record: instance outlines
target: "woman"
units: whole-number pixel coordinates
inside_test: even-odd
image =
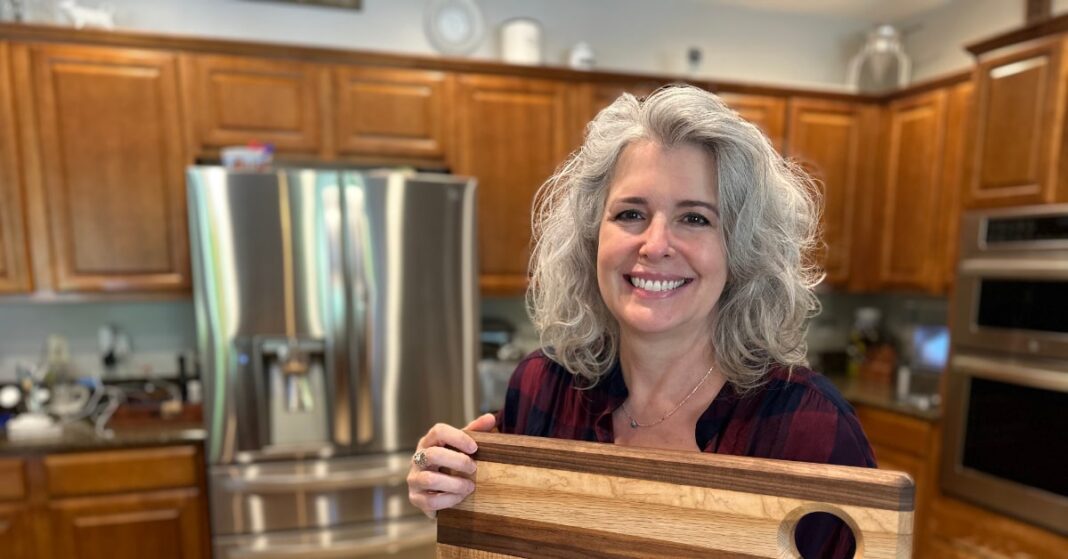
[[[816,244],[817,212],[811,181],[779,156],[762,134],[711,94],[687,85],[662,88],[643,101],[625,94],[591,121],[584,144],[539,191],[534,221],[536,239],[528,304],[544,348],[523,359],[512,377],[502,413],[478,418],[465,428],[482,432],[497,427],[502,432],[629,445],[858,466],[875,466],[871,449],[852,409],[826,379],[805,368],[807,318],[819,308],[811,289],[821,278],[808,259]],[[460,429],[438,424],[420,441],[408,479],[411,502],[429,515],[456,504],[473,491],[473,482],[440,469],[473,474],[475,442]],[[822,518],[799,527],[798,543],[805,557],[852,556],[852,539],[836,519]]]

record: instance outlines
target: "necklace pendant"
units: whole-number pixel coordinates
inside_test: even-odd
[[[639,427],[637,421],[632,418],[630,420],[630,427],[633,429],[635,429]]]

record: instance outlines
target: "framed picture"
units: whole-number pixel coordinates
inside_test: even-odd
[[[362,0],[249,0],[251,1],[284,3],[308,5],[322,6],[358,10],[362,8]]]

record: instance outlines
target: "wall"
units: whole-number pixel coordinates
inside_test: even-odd
[[[129,335],[134,357],[123,372],[125,376],[168,376],[177,372],[177,352],[195,348],[195,324],[192,303],[188,300],[143,302],[37,303],[13,302],[0,303],[0,382],[9,382],[15,379],[16,365],[32,368],[40,364],[47,337],[54,334],[68,338],[74,371],[81,376],[101,377],[103,368],[97,342],[97,332],[102,325],[115,325]]]
[[[867,22],[820,16],[761,12],[733,6],[719,6],[696,0],[479,0],[487,25],[486,39],[472,57],[480,59],[496,59],[498,26],[504,20],[520,16],[532,17],[543,24],[544,53],[549,64],[560,64],[571,45],[583,40],[593,45],[601,68],[653,73],[684,73],[687,47],[701,47],[706,58],[699,75],[716,79],[800,85],[833,89],[843,88],[848,58]],[[423,33],[423,14],[429,0],[365,0],[361,11],[243,0],[107,0],[115,9],[119,27],[155,32],[419,54],[436,54]],[[47,10],[39,10],[37,17],[48,17]]]
[[[974,57],[963,48],[968,44],[1021,27],[1025,22],[1024,4],[1023,0],[956,0],[944,6],[895,23],[905,33],[904,41],[906,52],[910,55],[913,65],[913,81],[917,82],[937,76],[969,69],[974,65]],[[1052,3],[1054,16],[1068,12],[1068,0],[1056,0]]]

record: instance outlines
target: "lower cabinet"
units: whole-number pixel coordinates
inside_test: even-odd
[[[210,557],[210,538],[204,489],[203,458],[199,446],[178,446],[35,455],[0,460],[0,472],[17,472],[0,480],[0,557],[18,559],[121,559],[150,557],[154,559],[206,559]]]
[[[195,488],[179,490],[74,499],[63,499],[50,503],[50,523],[53,557],[75,559],[120,559],[145,557],[145,550],[152,550],[152,559],[186,559],[207,558],[203,542],[209,538],[203,524],[201,496]]]
[[[921,419],[858,404],[855,410],[872,446],[879,468],[904,472],[912,476],[915,486],[915,506],[913,540],[914,556],[923,557],[917,553],[927,535],[925,530],[928,521],[931,497],[936,489],[937,477],[938,431],[933,423]]]

